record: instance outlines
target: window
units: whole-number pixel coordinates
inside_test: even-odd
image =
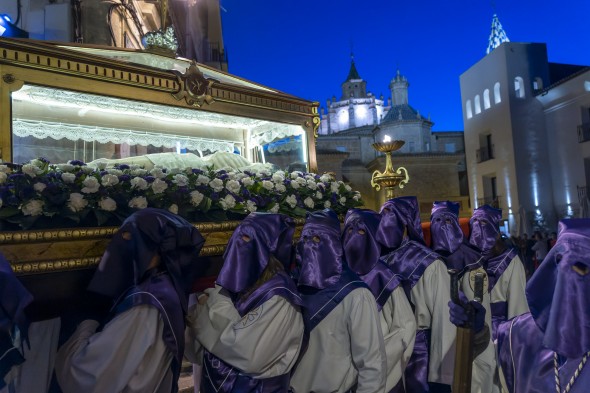
[[[541,78],[540,77],[536,77],[533,83],[533,89],[536,90],[542,90],[543,88],[543,82]]]
[[[455,143],[445,143],[445,152],[448,153],[455,153],[456,151]]]
[[[409,152],[414,152],[415,150],[415,143],[411,141],[410,143],[409,141]]]
[[[473,115],[472,114],[471,100],[467,100],[465,106],[466,116],[468,119],[472,118]]]
[[[490,107],[490,93],[489,89],[485,89],[484,92],[483,96],[484,104],[484,109],[489,109]]]
[[[524,86],[524,82],[522,77],[515,77],[514,82],[515,94],[517,98],[524,98],[525,96]]]
[[[345,146],[336,146],[336,150],[340,152],[346,152],[347,150]]]
[[[481,109],[480,96],[478,95],[476,95],[474,101],[475,110],[475,114],[477,114],[481,113]]]
[[[500,83],[498,82],[496,82],[494,86],[494,102],[495,104],[499,104],[501,102],[500,87]]]

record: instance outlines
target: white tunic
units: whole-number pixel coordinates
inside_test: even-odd
[[[105,326],[101,332],[96,333],[99,323],[90,319],[83,321],[70,338],[58,351],[55,368],[58,381],[64,393],[75,392],[93,393],[118,392],[133,393],[163,392],[170,393],[173,380],[172,372],[170,368],[173,356],[162,339],[164,325],[158,309],[149,305],[139,305],[117,316]]]
[[[379,393],[385,391],[385,379],[387,370],[385,349],[375,299],[371,292],[365,288],[357,288],[352,291],[311,331],[308,347],[301,359],[291,379],[291,387],[295,393],[322,393],[345,392],[357,384],[356,393]]]
[[[298,308],[280,296],[274,296],[241,318],[230,298],[221,293],[221,287],[214,288],[205,290],[209,297],[205,305],[195,305],[189,309],[187,328],[185,332],[186,343],[185,356],[193,363],[202,364],[202,351],[203,347],[220,359],[254,378],[262,379],[286,374],[292,369],[298,357],[302,344],[304,329],[302,316]]]
[[[529,309],[525,294],[526,282],[526,275],[524,267],[518,255],[516,255],[509,264],[498,280],[491,292],[491,303],[502,302],[507,302],[507,320],[523,314],[529,312]]]
[[[406,295],[402,287],[398,286],[392,293],[387,301],[379,313],[386,354],[387,366],[386,393],[397,385],[401,378],[406,367],[408,361],[413,351],[416,332],[416,323],[414,315]]]
[[[53,373],[61,322],[59,318],[54,319],[30,323],[28,335],[30,347],[25,343],[22,345],[25,362],[18,366],[14,367],[5,380],[8,384],[2,389],[0,389],[0,393],[7,393],[9,390],[9,384],[17,392],[36,392],[43,393],[48,391]],[[20,343],[16,343],[17,348],[21,348]]]
[[[441,260],[437,259],[429,265],[411,291],[411,300],[415,307],[415,313],[417,329],[431,329],[431,340],[430,347],[428,381],[443,384],[451,385],[453,380],[456,328],[450,321],[448,303],[450,299],[450,278],[446,266]]]

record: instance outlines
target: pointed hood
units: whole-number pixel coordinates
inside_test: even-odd
[[[431,248],[442,255],[449,255],[455,252],[461,245],[464,239],[464,235],[459,223],[458,217],[459,211],[459,204],[451,201],[438,201],[433,203],[430,231],[431,233]]]
[[[407,234],[410,240],[413,240],[421,244],[425,245],[424,237],[421,226],[419,210],[417,198],[413,196],[401,197],[392,199],[384,203],[380,212],[382,218],[376,236],[377,240],[386,251],[390,251],[398,248],[404,239],[404,231],[407,230]]]
[[[294,222],[290,217],[280,214],[256,212],[249,215],[243,220],[234,231],[228,243],[224,256],[224,263],[218,276],[216,283],[236,295],[253,286],[267,265],[271,254],[283,264],[285,271],[289,271],[291,260],[292,240],[294,232]]]
[[[338,282],[343,271],[344,255],[341,241],[340,222],[337,215],[333,210],[325,209],[325,210],[308,213],[296,249],[297,264],[299,269],[298,286],[304,286],[319,289],[324,289]]]
[[[502,211],[488,205],[484,205],[476,209],[475,209],[469,222],[470,232],[469,243],[485,255],[489,255],[496,243],[497,237],[500,235],[499,226],[502,216]]]
[[[158,253],[161,258],[161,265],[170,275],[184,311],[187,309],[187,299],[196,275],[196,267],[199,253],[205,241],[196,228],[190,223],[179,216],[162,209],[146,208],[136,212],[125,220],[109,244],[89,285],[89,290],[116,300],[130,288],[141,283],[153,257]]]
[[[379,260],[381,247],[376,238],[377,230],[378,230],[381,217],[377,212],[370,210],[357,208],[348,210],[345,220],[342,241],[347,263],[351,270],[357,274],[362,275],[366,274],[372,270]]]
[[[548,348],[568,358],[581,358],[590,348],[590,219],[569,219],[560,221],[558,237],[556,243],[528,283],[526,290],[526,294],[532,316],[539,327],[544,333],[543,344]]]

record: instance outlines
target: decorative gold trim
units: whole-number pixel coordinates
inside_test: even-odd
[[[216,82],[220,83],[213,79],[205,78],[202,72],[198,68],[194,60],[184,74],[175,70],[172,72],[177,76],[180,87],[178,91],[172,95],[175,99],[180,100],[185,99],[188,105],[196,107],[201,107],[204,103],[211,104],[214,100],[211,94],[211,86]]]
[[[16,78],[11,74],[4,74],[2,77],[3,81],[8,84],[11,84],[15,82],[16,80]]]
[[[16,231],[10,232],[0,232],[0,244],[8,244],[31,243],[47,241],[65,240],[63,241],[82,239],[90,239],[111,236],[117,231],[117,227],[94,227],[92,228],[78,228],[51,230]]]
[[[319,134],[318,135],[318,130],[320,126],[321,121],[319,116],[314,116],[312,122],[313,120],[313,134],[315,138],[318,138]]]
[[[102,256],[97,257],[77,258],[59,260],[35,262],[13,263],[10,264],[16,276],[17,275],[24,275],[35,274],[50,273],[91,268],[97,266]]]

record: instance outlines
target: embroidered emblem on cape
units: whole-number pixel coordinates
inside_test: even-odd
[[[248,327],[255,323],[262,315],[263,311],[263,307],[262,305],[247,313],[239,322],[234,325],[235,330],[247,328]]]
[[[484,279],[483,292],[484,294],[488,293],[489,289],[489,283],[488,276],[484,268],[480,266],[480,268],[473,270],[472,269],[469,273],[469,285],[472,291],[474,291],[475,274],[479,273],[483,273],[484,275]]]

